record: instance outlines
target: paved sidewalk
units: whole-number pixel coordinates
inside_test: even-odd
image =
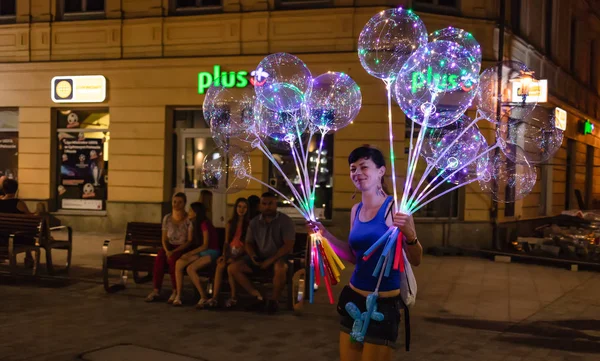
[[[73,360],[86,351],[122,344],[129,344],[181,354],[200,360],[217,361],[234,359],[247,361],[268,359],[314,361],[338,359],[337,343],[338,329],[335,307],[328,304],[325,292],[317,291],[316,304],[307,305],[303,314],[298,315],[285,311],[273,316],[242,312],[198,311],[191,307],[175,308],[162,303],[146,304],[142,300],[152,286],[129,284],[128,290],[115,294],[105,294],[100,281],[100,251],[103,239],[121,237],[89,233],[75,235],[73,271],[69,283],[63,280],[34,282],[16,281],[0,275],[0,360]],[[484,259],[461,257],[427,257],[415,271],[419,286],[417,303],[411,314],[413,339],[411,351],[398,350],[395,355],[396,360],[540,360],[600,360],[600,273],[567,271],[563,269],[530,265],[497,263]],[[114,240],[110,251],[118,251],[123,245]],[[342,275],[346,282],[351,272],[349,267]]]

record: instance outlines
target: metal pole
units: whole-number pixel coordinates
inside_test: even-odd
[[[499,66],[498,71],[497,93],[498,97],[496,113],[497,119],[499,119],[501,114],[501,99],[502,95],[501,92],[502,66],[499,64],[503,61],[504,55],[504,41],[505,27],[506,5],[506,0],[500,0],[499,19],[499,28],[498,55],[497,55]],[[493,230],[492,235],[492,241],[494,248],[499,249],[497,230],[498,208],[498,202],[492,199],[492,207],[490,216]],[[497,183],[495,181],[492,187],[497,187]],[[498,150],[496,150],[495,155],[498,155]],[[511,8],[511,12],[516,10]]]

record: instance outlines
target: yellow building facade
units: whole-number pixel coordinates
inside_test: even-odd
[[[15,174],[20,184],[19,196],[32,204],[44,201],[57,217],[77,230],[122,231],[128,221],[158,222],[167,209],[173,191],[185,191],[193,202],[200,197],[198,164],[191,165],[200,150],[207,152],[210,133],[200,119],[204,95],[199,90],[199,73],[213,73],[217,65],[221,71],[250,73],[266,54],[285,51],[299,56],[316,75],[330,70],[347,73],[361,86],[363,106],[355,123],[333,135],[332,196],[328,205],[331,228],[343,236],[348,231],[349,208],[356,202],[347,164],[348,153],[358,146],[369,142],[389,154],[387,136],[387,103],[384,84],[362,70],[356,51],[358,35],[366,22],[376,12],[396,4],[414,8],[430,32],[451,25],[472,32],[483,48],[483,69],[496,63],[499,37],[498,20],[500,1],[401,1],[335,0],[325,1],[139,0],[72,1],[64,0],[17,0],[14,17],[9,14],[0,26],[0,112],[19,122],[5,121],[4,133],[18,134]],[[523,1],[506,1],[505,58],[525,62],[539,78],[548,80],[549,101],[541,106],[567,110],[567,126],[564,142],[554,159],[538,168],[538,183],[531,194],[508,211],[502,203],[498,209],[498,222],[557,214],[566,209],[578,207],[575,189],[589,207],[600,195],[600,162],[600,76],[600,20],[587,1]],[[459,190],[450,206],[456,210],[417,218],[420,234],[428,246],[442,243],[450,223],[453,244],[488,246],[490,240],[492,199],[475,185]],[[54,77],[99,76],[106,78],[106,97],[102,102],[75,103],[68,99],[57,99],[66,88]],[[247,189],[235,195],[213,195],[213,219],[218,226],[229,216],[230,209],[237,196],[259,195],[266,189],[252,181]],[[395,145],[399,159],[396,168],[399,178],[405,173],[405,118],[394,103]],[[101,202],[63,201],[74,186],[87,195],[86,184],[75,179],[82,170],[89,173]],[[251,155],[253,176],[270,181],[268,161],[256,150]],[[76,129],[69,128],[76,117],[69,114],[75,113],[84,125]],[[582,134],[586,123],[595,127],[590,134]],[[102,162],[84,166],[91,158]]]

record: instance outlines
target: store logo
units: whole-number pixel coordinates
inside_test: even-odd
[[[581,128],[581,133],[584,135],[593,134],[595,128],[593,123],[588,119],[586,119],[585,122],[582,123]]]
[[[250,79],[250,83],[254,86],[263,86],[269,76],[269,74],[262,69],[264,68],[258,68],[258,69],[251,72],[252,79],[251,77]]]
[[[270,75],[261,68],[255,70],[250,73],[251,77],[248,79],[248,71],[226,72],[221,72],[221,65],[213,65],[213,72],[202,72],[198,73],[198,94],[204,94],[209,87],[214,83],[216,87],[221,85],[226,88],[243,88],[250,84],[254,86],[262,86],[266,81],[269,76]]]
[[[427,70],[427,75],[420,72],[413,72],[411,79],[411,93],[416,93],[424,88],[426,84],[433,84],[435,88],[439,90],[440,92],[457,90],[459,88],[466,92],[467,92],[473,89],[474,83],[469,80],[463,82],[459,82],[459,75],[453,74],[443,74],[433,73],[432,67],[430,65]]]
[[[99,75],[94,75],[90,76],[60,76],[54,77],[51,81],[51,98],[54,103],[95,103],[104,102],[106,98],[106,77]]]

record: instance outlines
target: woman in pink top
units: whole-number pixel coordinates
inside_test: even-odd
[[[223,272],[227,266],[241,257],[244,253],[244,243],[243,243],[250,220],[249,215],[249,202],[244,198],[238,198],[235,203],[232,218],[227,222],[225,242],[223,249],[223,256],[217,260],[217,266],[215,274],[213,296],[207,303],[207,307],[215,307],[218,303],[218,297],[222,280]],[[226,301],[225,306],[229,309],[237,304],[235,281],[231,275],[227,275],[231,291],[230,298]]]

